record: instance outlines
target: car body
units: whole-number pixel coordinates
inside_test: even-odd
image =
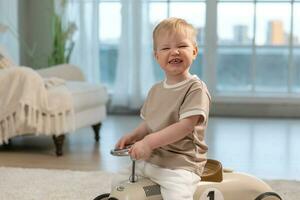
[[[270,186],[260,179],[254,176],[244,173],[234,172],[233,170],[223,169],[222,164],[216,160],[208,159],[204,168],[202,176],[193,198],[195,200],[283,200],[278,194],[274,192]],[[95,198],[94,200],[163,200],[160,190],[160,186],[148,178],[140,178],[135,175],[135,161],[132,159],[132,173],[128,180],[123,181],[119,185],[112,189],[111,193],[103,194]],[[128,156],[128,148],[118,150],[112,150],[110,154],[117,156]]]

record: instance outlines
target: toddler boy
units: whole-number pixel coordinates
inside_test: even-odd
[[[130,155],[133,159],[138,160],[136,164],[136,171],[138,175],[147,177],[161,186],[161,192],[164,200],[193,200],[193,196],[198,184],[206,162],[206,153],[208,148],[204,140],[204,133],[207,126],[209,111],[210,95],[204,82],[195,75],[190,74],[189,70],[198,53],[198,49],[196,39],[197,31],[193,26],[182,19],[176,18],[168,18],[159,23],[155,28],[153,32],[153,38],[154,56],[165,74],[165,80],[154,85],[150,90],[141,110],[141,118],[144,120],[133,131],[123,136],[116,144],[116,148],[123,148],[129,144],[133,144],[129,151]],[[127,170],[126,174],[130,174],[130,170]]]

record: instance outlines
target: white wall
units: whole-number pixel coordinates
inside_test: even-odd
[[[53,0],[20,0],[18,5],[19,11],[18,10],[19,26],[19,34],[28,45],[31,50],[35,45],[36,51],[32,60],[28,54],[28,49],[21,45],[20,58],[21,56],[21,64],[35,68],[40,68],[47,67],[48,56],[50,55],[52,43],[51,38],[51,30],[52,26],[51,22],[51,18],[53,15]]]

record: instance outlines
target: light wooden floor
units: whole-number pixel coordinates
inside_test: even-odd
[[[295,179],[300,180],[300,119],[265,119],[243,118],[218,118],[214,117],[210,118],[209,127],[207,131],[206,139],[209,146],[209,157],[221,161],[224,167],[252,174],[261,178],[280,179]],[[48,137],[36,137],[32,136],[20,137],[13,139],[13,145],[8,150],[0,146],[0,166],[6,166],[36,168],[49,168],[79,170],[102,170],[114,172],[129,163],[128,157],[114,157],[110,155],[109,151],[113,148],[115,143],[120,136],[135,127],[139,122],[138,116],[110,116],[102,124],[100,143],[95,143],[92,128],[85,128],[77,131],[66,137],[64,148],[64,154],[61,158],[55,156],[52,138]]]

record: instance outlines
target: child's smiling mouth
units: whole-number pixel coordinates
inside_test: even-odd
[[[169,64],[177,64],[182,62],[182,60],[177,58],[173,59],[172,58],[169,62]]]

